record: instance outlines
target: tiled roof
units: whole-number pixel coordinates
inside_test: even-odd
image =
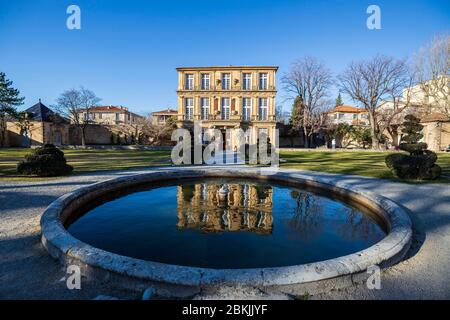
[[[353,106],[345,105],[340,105],[342,106],[337,106],[328,112],[332,113],[336,112],[351,113],[362,113],[367,112],[365,109],[359,108]]]
[[[447,116],[441,113],[430,113],[432,114],[425,115],[421,117],[421,122],[425,123],[426,122],[445,122],[450,121],[450,118]]]
[[[159,115],[174,114],[172,115],[178,114],[178,111],[173,109],[169,109],[171,108],[159,111],[153,112],[152,111],[152,115]]]
[[[179,67],[175,69],[179,71],[182,70],[211,70],[230,69],[250,69],[254,70],[261,69],[265,69],[278,70],[278,66],[237,66],[230,65],[226,66],[209,66],[187,67]]]
[[[97,106],[89,109],[89,111],[109,111],[113,112],[122,111],[128,111],[128,109],[124,107],[118,106]]]

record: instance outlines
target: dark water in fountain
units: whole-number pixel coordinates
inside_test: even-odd
[[[262,182],[219,179],[206,179],[201,181],[183,181],[146,190],[138,190],[126,195],[110,195],[110,199],[104,199],[79,213],[80,217],[67,227],[69,232],[79,239],[93,246],[115,253],[141,259],[180,265],[216,268],[235,268],[274,267],[315,262],[353,253],[366,248],[381,240],[385,235],[384,229],[372,219],[373,215],[361,211],[356,207],[311,191]]]

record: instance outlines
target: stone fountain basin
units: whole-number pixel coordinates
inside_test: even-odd
[[[186,167],[178,168],[158,169],[150,172],[120,177],[86,186],[64,195],[49,205],[41,217],[42,243],[50,255],[65,265],[77,264],[85,276],[117,282],[118,286],[143,288],[154,283],[197,287],[219,285],[238,285],[263,287],[276,286],[306,285],[309,293],[314,293],[327,282],[331,283],[342,282],[353,283],[358,275],[366,274],[368,268],[375,265],[382,268],[390,266],[400,261],[409,248],[412,236],[411,221],[405,209],[385,197],[341,183],[335,183],[326,178],[303,175],[299,171],[282,169],[272,171],[266,168],[236,167]],[[142,260],[119,255],[99,249],[82,242],[71,235],[64,227],[65,223],[78,208],[105,194],[134,186],[160,181],[197,178],[222,177],[266,180],[298,187],[306,186],[328,192],[341,198],[364,206],[376,215],[387,227],[387,236],[374,245],[364,250],[348,255],[328,260],[308,264],[269,268],[239,269],[215,269],[181,266]]]

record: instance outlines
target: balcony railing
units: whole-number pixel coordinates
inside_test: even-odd
[[[183,115],[178,115],[178,120],[181,121],[230,121],[253,122],[271,122],[276,121],[276,115],[269,115],[265,117],[258,115],[253,115],[249,117],[245,118],[240,114],[230,114],[228,118],[224,119],[222,114],[208,114],[207,116],[195,115],[191,116]]]
[[[223,89],[221,84],[215,86],[211,85],[210,86],[209,88],[205,89],[201,86],[193,86],[190,90],[185,87],[184,87],[178,90],[179,91],[187,92],[196,91],[201,91],[205,92],[214,91],[233,92],[248,91],[276,91],[276,87],[274,86],[268,86],[265,88],[261,88],[258,86],[252,86],[248,88],[244,88],[241,86],[232,86],[228,89]]]

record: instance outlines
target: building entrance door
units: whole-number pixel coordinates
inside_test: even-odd
[[[227,137],[226,130],[225,129],[221,130],[222,132],[222,143],[223,151],[225,152],[227,145]]]
[[[62,135],[60,131],[56,131],[54,132],[53,141],[54,145],[59,146],[62,144]]]

